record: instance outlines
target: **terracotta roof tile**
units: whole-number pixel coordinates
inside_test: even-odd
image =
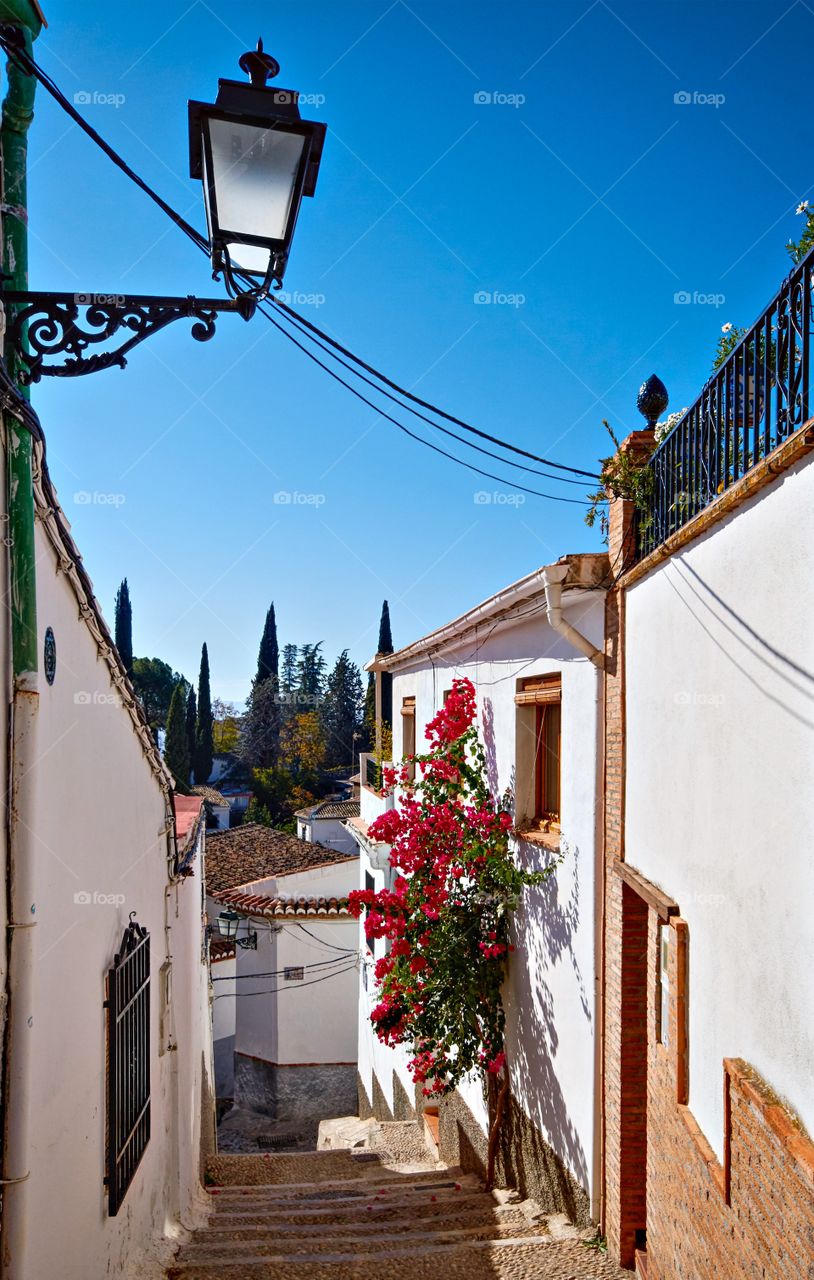
[[[220,891],[242,886],[255,881],[296,873],[336,863],[352,860],[345,852],[323,846],[256,823],[240,825],[227,831],[207,833],[206,886],[209,893],[215,895]]]
[[[213,894],[217,901],[245,914],[273,918],[303,918],[307,917],[338,918],[351,918],[346,898],[328,897],[301,897],[270,896],[247,893],[237,889],[230,889]]]
[[[236,944],[234,940],[223,937],[212,937],[209,944],[210,950],[210,960],[213,964],[225,960],[235,958],[236,954]]]
[[[193,794],[200,797],[207,803],[219,806],[228,806],[228,799],[214,788],[206,785],[197,785],[192,788]]]
[[[314,806],[310,806],[297,811],[296,816],[307,819],[322,819],[335,818],[344,820],[360,815],[360,800],[344,800],[334,801],[328,800]]]

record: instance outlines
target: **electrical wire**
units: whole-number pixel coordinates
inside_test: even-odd
[[[383,388],[388,387],[399,395],[461,428],[510,452],[558,470],[594,480],[598,478],[595,474],[544,458],[476,428],[415,395],[363,360],[280,300],[274,299],[275,305],[302,331],[307,329],[309,338],[326,353],[326,344],[384,385],[379,386],[329,351],[329,355],[356,376],[418,418],[462,443],[517,468],[567,483],[581,483],[547,475],[474,445],[403,403]],[[21,70],[35,77],[60,106],[121,171],[145,193],[202,252],[210,254],[209,242],[182,215],[162,198],[84,118],[44,69],[21,46],[22,38],[18,28],[3,23],[0,27],[0,45]],[[581,505],[590,505],[582,501],[545,493],[522,486],[467,463],[412,432],[363,396],[295,339],[292,333],[274,320],[270,312],[261,306],[258,310],[282,333],[320,367],[353,394],[413,439],[454,462],[485,477],[543,498]]]
[[[313,939],[331,950],[335,950],[349,955],[351,954],[358,955],[358,949],[354,948],[348,949],[335,946],[314,934],[304,926],[298,923],[295,927],[299,929]]]
[[[318,984],[357,969],[357,964],[355,962],[341,969],[319,978],[304,982],[299,982],[259,992],[222,992],[215,995],[213,999],[230,998],[249,998],[254,996],[275,995],[287,990],[301,990],[305,987]]]
[[[331,960],[287,967],[274,971],[268,971],[253,973],[236,973],[230,976],[213,977],[211,982],[228,982],[238,980],[267,978],[284,976],[288,968],[301,968],[305,970],[316,969],[323,969],[340,965],[346,962],[347,957],[341,956]],[[349,953],[358,957],[360,953],[357,951]]]

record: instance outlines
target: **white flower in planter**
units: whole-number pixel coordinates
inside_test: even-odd
[[[795,212],[799,215],[807,212],[809,205],[809,201],[805,200],[798,205]]]
[[[721,332],[725,334],[730,332],[733,327],[732,323],[728,322],[722,326]]]

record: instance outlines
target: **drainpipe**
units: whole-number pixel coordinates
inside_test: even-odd
[[[563,616],[561,599],[562,593],[562,585],[569,571],[568,564],[554,564],[543,568],[543,577],[546,599],[548,624],[556,631],[565,637],[572,646],[589,658],[598,668],[604,669],[605,661],[604,654],[589,640],[566,621]]]
[[[37,626],[31,436],[6,415],[5,424],[8,515],[8,583],[12,681],[9,738],[6,879],[7,934],[2,1114],[4,1144],[2,1175],[2,1275],[10,1279],[26,1274],[26,1236],[31,1234],[30,1195],[30,1087],[33,1028],[33,966],[36,907],[33,894],[34,816],[36,812],[38,680],[37,676],[39,640]],[[23,290],[28,287],[27,219],[27,132],[33,117],[35,80],[8,62],[8,85],[0,128],[0,157],[2,164],[2,268],[9,288]],[[42,16],[34,0],[0,0],[0,20],[19,26],[28,54],[42,26]],[[17,381],[19,369],[11,352],[7,362],[12,378]]]

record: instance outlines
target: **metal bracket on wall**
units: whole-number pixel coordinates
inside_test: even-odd
[[[13,348],[20,360],[19,380],[23,385],[39,381],[42,376],[68,377],[84,375],[115,366],[125,367],[127,354],[137,345],[174,322],[185,318],[193,321],[191,336],[200,342],[213,338],[217,313],[232,312],[249,321],[256,307],[255,300],[247,296],[225,299],[182,298],[141,295],[29,292],[3,289],[0,300],[11,313],[7,320],[6,345]],[[109,341],[122,328],[131,335],[115,350],[86,355],[89,346]],[[62,362],[52,362],[49,357],[64,356]]]

